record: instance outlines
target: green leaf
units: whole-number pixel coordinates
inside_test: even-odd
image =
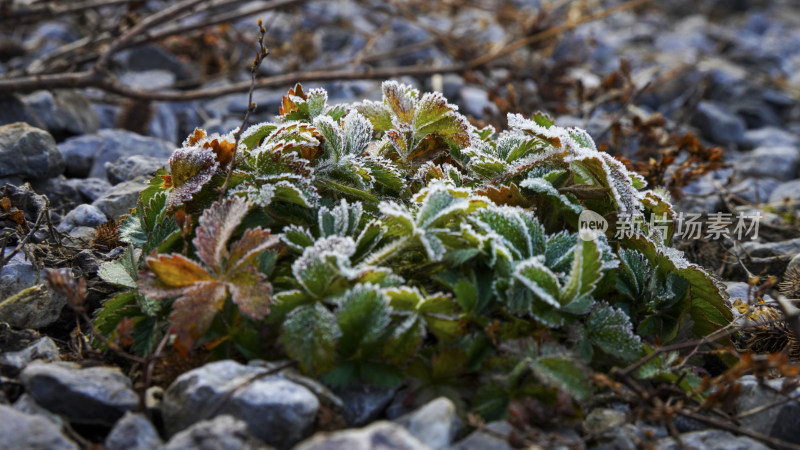
[[[526,287],[539,299],[554,307],[559,308],[561,305],[558,300],[560,293],[560,287],[558,277],[547,267],[544,264],[541,257],[535,257],[526,260],[517,265],[513,275],[514,279],[520,282]]]
[[[112,333],[123,319],[127,317],[135,317],[141,313],[137,306],[137,300],[138,294],[134,291],[129,291],[118,294],[103,303],[103,307],[98,310],[97,315],[94,321],[97,329],[103,335],[108,336]]]
[[[409,316],[395,326],[389,339],[384,347],[383,353],[385,358],[391,363],[397,365],[402,365],[409,361],[416,353],[421,344],[425,334],[425,327],[423,322],[417,313]]]
[[[301,368],[306,373],[319,374],[329,371],[335,367],[337,340],[341,334],[334,315],[321,303],[316,302],[312,304],[300,306],[289,313],[283,325],[280,342],[287,354],[298,361]]]
[[[340,343],[340,350],[344,355],[353,356],[365,346],[376,343],[382,336],[390,321],[388,301],[386,297],[377,287],[369,284],[363,284],[354,287],[348,291],[338,300],[339,306],[337,317],[337,322],[342,332]]]
[[[115,285],[130,288],[136,288],[136,282],[138,279],[138,265],[137,260],[134,256],[133,251],[133,247],[129,246],[119,259],[103,263],[98,270],[98,275],[106,282]]]
[[[531,361],[530,366],[534,374],[539,381],[548,386],[556,388],[568,394],[577,400],[586,400],[593,392],[593,387],[589,378],[589,372],[579,359],[566,355],[552,355],[535,358]]]
[[[242,133],[241,142],[246,148],[251,150],[260,144],[263,139],[264,139],[278,128],[278,124],[266,123],[260,123],[262,124],[253,125]]]
[[[576,299],[590,295],[602,276],[603,262],[600,250],[593,240],[579,240],[578,244],[575,248],[575,254],[571,271],[560,297],[561,304],[566,305]]]
[[[606,353],[627,362],[632,362],[643,356],[641,339],[634,334],[630,319],[624,312],[605,303],[600,303],[589,315],[586,324],[588,336],[592,343]]]
[[[133,342],[132,350],[134,354],[141,357],[145,357],[151,354],[154,350],[159,340],[158,326],[158,321],[156,317],[144,317],[136,320],[132,332]]]

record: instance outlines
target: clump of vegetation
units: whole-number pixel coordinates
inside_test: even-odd
[[[329,106],[325,90],[304,91],[299,84],[284,97],[279,122],[254,125],[240,135],[208,135],[199,129],[187,139],[141,194],[136,210],[119,226],[119,238],[130,246],[121,258],[100,268],[102,278],[124,289],[104,304],[94,323],[112,342],[123,324],[132,353],[149,356],[165,335],[182,355],[208,350],[214,356],[296,360],[302,370],[335,385],[359,380],[391,385],[407,379],[418,399],[445,394],[488,419],[503,416],[511,402],[530,397],[546,403],[584,400],[597,388],[595,375],[649,357],[633,374],[640,379],[668,379],[691,392],[701,381],[670,353],[653,355],[653,345],[710,334],[731,322],[724,288],[714,277],[670,247],[672,209],[662,193],[645,189],[645,180],[596,147],[586,131],[558,127],[543,113],[529,118],[510,114],[508,130],[476,129],[438,93],[425,93],[389,80],[383,84],[383,101]],[[579,216],[591,210],[610,224],[606,232],[580,238]],[[616,224],[633,215],[637,231],[615,235]]]

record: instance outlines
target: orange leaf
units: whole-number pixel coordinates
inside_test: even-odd
[[[159,281],[170,288],[177,288],[186,287],[198,282],[209,281],[213,280],[212,276],[201,266],[185,257],[179,254],[173,254],[169,255],[159,255],[156,257],[147,259],[147,263],[152,273],[155,274]]]

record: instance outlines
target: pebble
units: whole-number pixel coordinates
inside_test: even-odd
[[[768,450],[768,447],[748,437],[742,436],[736,436],[729,432],[720,430],[705,430],[680,434],[681,444],[677,443],[674,438],[670,437],[662,438],[655,442],[653,448],[660,450],[678,450],[682,448],[689,450]]]
[[[344,403],[343,417],[349,426],[362,426],[375,420],[381,416],[394,397],[397,388],[381,387],[369,384],[354,384],[343,387],[334,388],[333,391]]]
[[[79,450],[78,446],[62,434],[58,426],[50,421],[42,417],[21,412],[0,403],[0,434],[3,446],[10,449],[41,450]]]
[[[210,420],[203,420],[180,432],[171,438],[163,450],[267,450],[274,448],[265,444],[256,437],[249,431],[247,422],[229,415],[222,415]]]
[[[80,424],[113,426],[126,412],[135,410],[138,405],[138,397],[131,388],[132,382],[116,368],[104,367],[83,368],[73,363],[44,363],[36,361],[30,364],[20,373],[20,378],[28,393],[37,403],[51,411],[66,416],[71,423]]]
[[[150,177],[143,176],[116,185],[102,196],[95,200],[92,204],[109,218],[115,220],[124,215],[129,214],[130,210],[136,207],[137,201],[141,192],[148,184]]]
[[[121,156],[132,155],[149,156],[168,159],[176,147],[173,143],[152,137],[144,136],[126,130],[112,129],[103,129],[94,134],[89,134],[68,139],[58,145],[58,149],[66,160],[66,176],[74,178],[81,178],[94,177],[106,179],[105,163],[117,161]]]
[[[726,108],[720,104],[709,102],[700,102],[692,118],[692,124],[700,130],[703,136],[715,143],[723,145],[740,144],[744,142],[744,135],[746,128],[744,121]]]
[[[370,450],[374,449],[397,450],[426,450],[431,449],[400,425],[386,421],[378,421],[364,428],[346,430],[330,433],[319,433],[295,447],[294,450]]]
[[[67,233],[75,227],[96,227],[108,222],[108,217],[96,206],[88,204],[82,204],[72,210],[63,217],[61,223],[56,227],[59,231]]]
[[[424,444],[434,450],[444,449],[450,446],[454,439],[461,429],[461,422],[457,415],[456,408],[452,401],[445,397],[440,397],[430,402],[419,409],[394,421],[401,425]]]
[[[143,414],[130,412],[126,412],[124,416],[114,425],[104,442],[107,450],[154,450],[163,448],[163,442],[158,434],[157,430]]]
[[[736,161],[735,166],[738,173],[744,176],[759,177],[769,177],[784,181],[792,180],[797,176],[798,166],[800,163],[800,151],[794,147],[762,146],[745,155],[740,159]]]
[[[113,162],[106,163],[105,166],[108,180],[113,185],[132,180],[137,177],[144,176],[151,178],[157,170],[166,166],[168,162],[168,158],[163,158],[135,155],[124,156]]]
[[[57,150],[55,141],[51,135],[42,129],[36,128],[24,123],[19,122],[0,127],[0,177],[19,177],[36,180],[53,177],[63,173],[65,168],[65,160]]]
[[[777,186],[770,195],[769,200],[770,205],[774,207],[784,207],[784,203],[788,200],[791,207],[796,208],[800,205],[800,179],[785,182]]]
[[[60,357],[59,350],[54,341],[48,337],[42,337],[25,348],[17,351],[8,351],[0,354],[0,368],[2,368],[2,372],[10,376],[15,376],[31,362],[37,360],[52,362],[60,361]]]
[[[91,108],[91,104],[85,96],[76,91],[64,90],[54,91],[37,91],[22,98],[31,113],[35,115],[41,120],[52,135],[62,137],[93,133],[98,130],[99,120],[97,113]]]
[[[245,366],[229,359],[204,365],[182,375],[166,390],[163,406],[163,416],[168,435],[173,435],[197,422],[219,415],[228,414],[246,422],[251,433],[271,445],[281,448],[286,448],[298,442],[310,433],[319,407],[319,401],[308,389],[276,375],[258,377],[268,371],[264,368]]]

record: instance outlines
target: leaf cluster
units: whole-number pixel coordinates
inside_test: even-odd
[[[651,343],[705,335],[730,323],[725,291],[718,280],[669,246],[672,229],[649,226],[651,217],[672,217],[670,203],[610,155],[598,150],[585,130],[558,127],[544,114],[508,116],[509,130],[476,129],[438,93],[424,93],[390,80],[383,84],[383,100],[352,105],[330,105],[325,90],[293,88],[283,99],[278,122],[257,124],[244,131],[235,153],[233,136],[208,135],[198,129],[172,156],[168,171],[157,174],[121,228],[121,238],[132,246],[122,259],[102,267],[103,278],[128,289],[107,303],[98,316],[98,328],[111,335],[124,316],[154,324],[151,329],[174,334],[173,344],[185,354],[198,348],[225,348],[253,358],[293,357],[303,371],[335,385],[362,380],[384,385],[410,380],[417,398],[445,394],[489,418],[502,416],[513,399],[532,397],[548,403],[567,396],[579,402],[596,390],[590,374],[638,360],[652,350]],[[580,214],[589,209],[611,223],[606,234],[583,240],[578,232]],[[614,225],[626,213],[641,218],[641,233],[615,237]],[[216,201],[230,164],[234,166],[224,201]],[[648,376],[668,371],[671,363],[654,359],[660,366]]]

